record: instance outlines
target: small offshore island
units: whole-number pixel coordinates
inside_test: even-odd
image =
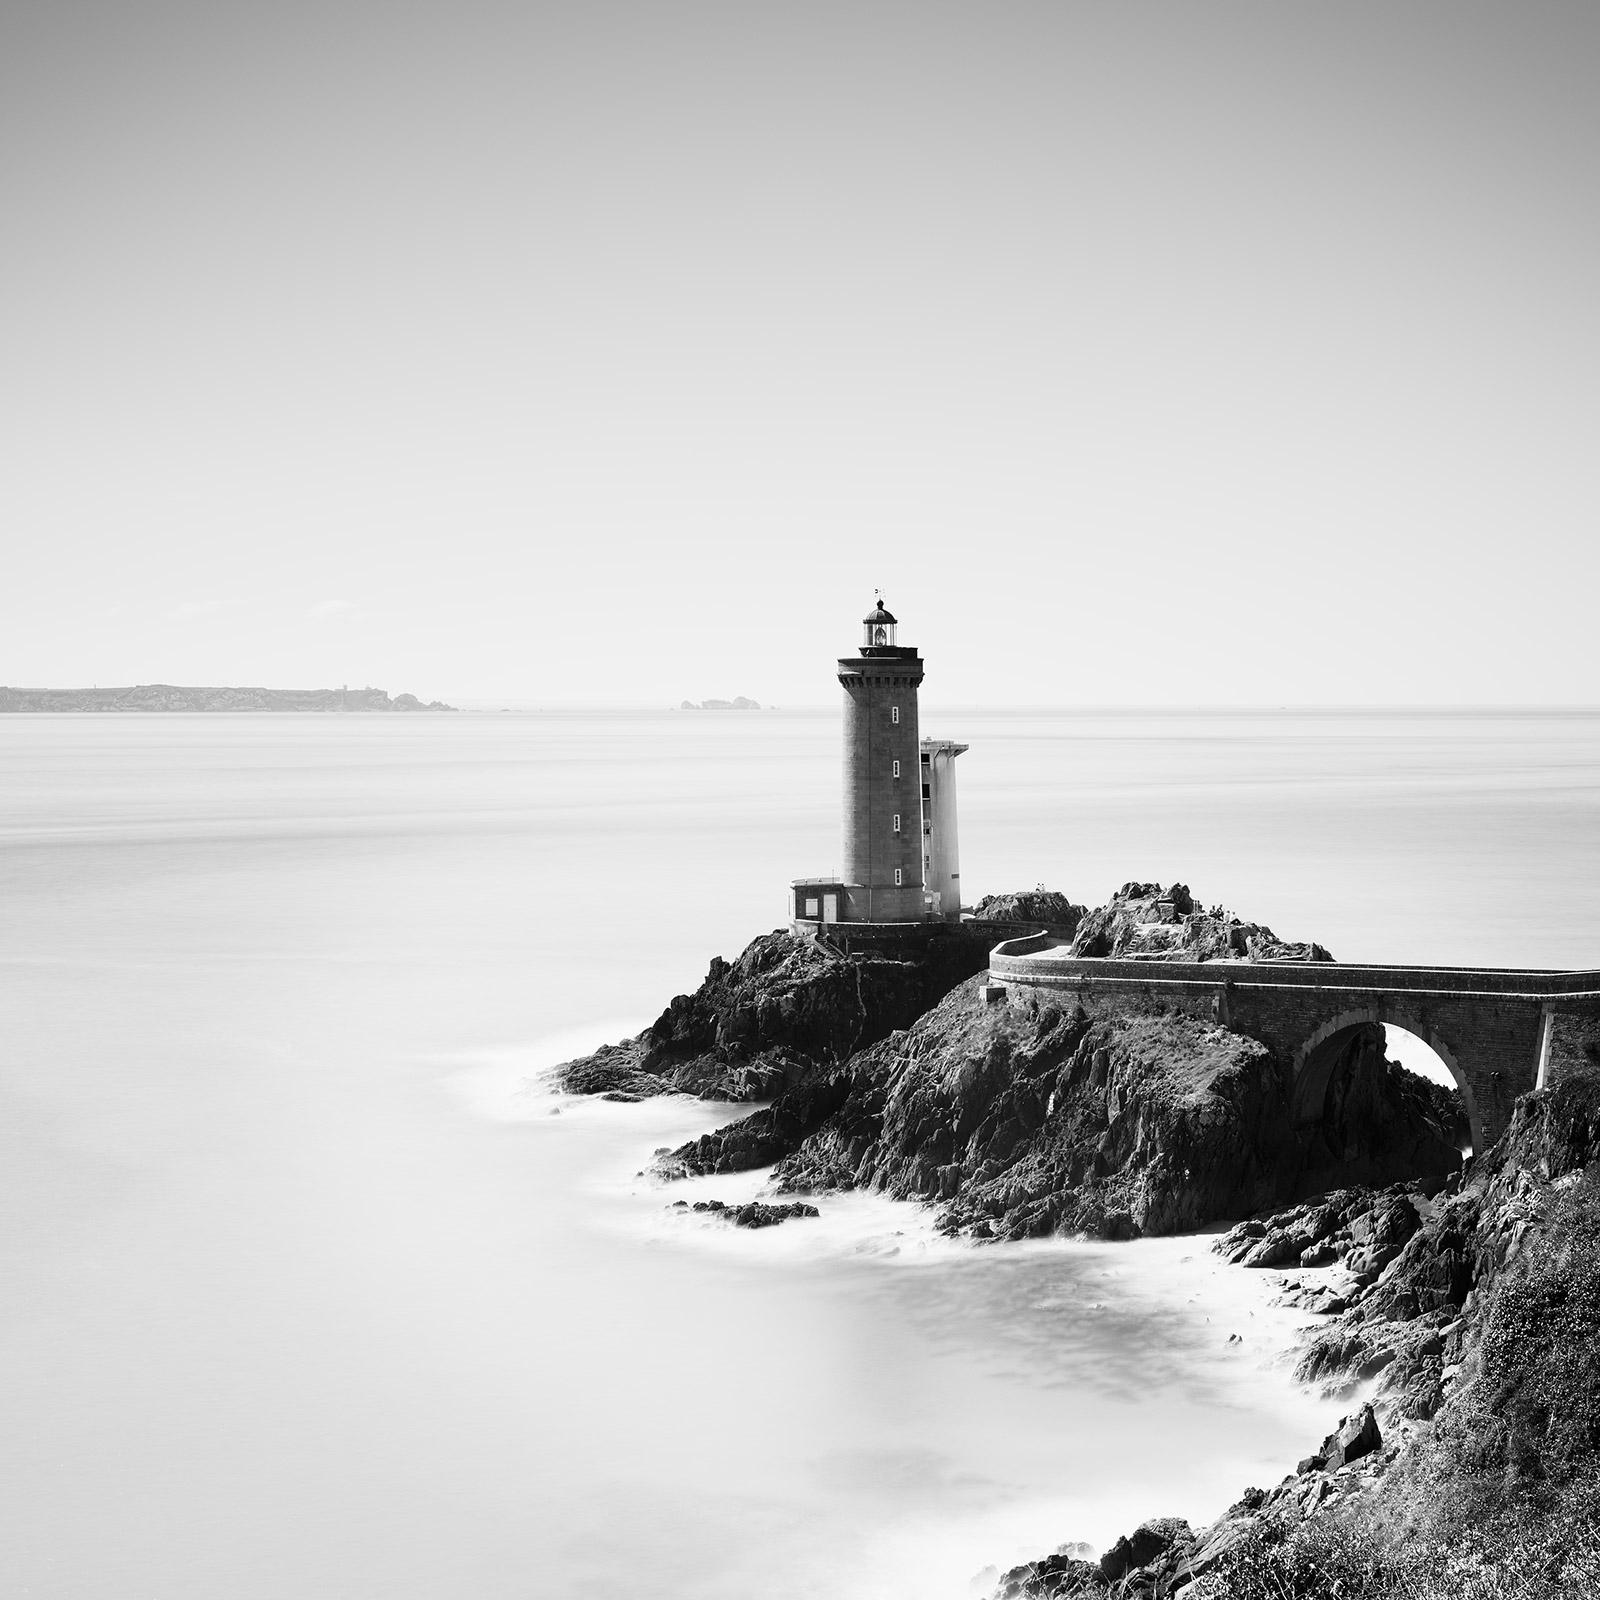
[[[1098,1555],[1075,1542],[990,1579],[993,1600],[1146,1596],[1159,1600],[1539,1600],[1600,1595],[1600,974],[1343,966],[1317,943],[1291,943],[1219,906],[1203,909],[1184,885],[1130,882],[1096,910],[1044,889],[959,905],[953,761],[969,747],[919,738],[915,693],[923,672],[880,603],[868,617],[862,653],[838,663],[845,692],[845,865],[837,876],[795,880],[791,926],[756,938],[733,964],[717,958],[694,994],[677,996],[643,1034],[555,1069],[565,1090],[627,1101],[667,1093],[762,1104],[747,1116],[654,1158],[659,1179],[772,1168],[770,1202],[704,1208],[739,1226],[803,1225],[827,1194],[864,1188],[935,1207],[944,1232],[992,1243],[1060,1234],[1122,1240],[1230,1226],[1211,1246],[1231,1263],[1278,1275],[1281,1299],[1314,1318],[1294,1374],[1351,1410],[1275,1487],[1248,1487],[1217,1522],[1201,1529],[1159,1512]],[[1387,1059],[1385,1021],[1432,1042],[1459,1086],[1448,1090]]]
[[[56,713],[77,712],[116,713],[281,713],[452,712],[458,709],[438,701],[424,703],[407,692],[391,699],[385,690],[373,687],[299,690],[256,687],[205,687],[152,684],[127,687],[48,689],[0,687],[0,713]]]

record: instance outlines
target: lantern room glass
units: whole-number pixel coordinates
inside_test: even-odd
[[[892,621],[876,621],[869,618],[864,623],[863,648],[886,647],[893,647],[896,643],[897,624]]]

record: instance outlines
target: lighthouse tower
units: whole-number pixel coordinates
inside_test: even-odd
[[[873,925],[851,937],[895,940],[932,935],[938,922],[960,922],[960,885],[956,839],[954,760],[967,746],[919,738],[918,692],[925,673],[917,649],[897,643],[898,622],[879,597],[863,621],[859,652],[837,659],[837,676],[843,690],[843,797],[841,870],[833,875],[792,880],[792,927],[797,933],[818,932],[829,924]]]
[[[919,921],[925,916],[919,749],[918,689],[923,679],[923,663],[915,648],[897,644],[897,619],[884,607],[881,598],[865,618],[859,654],[838,659],[838,679],[844,691],[842,876],[845,899],[844,921],[877,923]]]

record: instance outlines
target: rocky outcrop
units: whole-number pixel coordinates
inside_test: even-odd
[[[1142,1524],[1131,1533],[1120,1537],[1096,1563],[1064,1551],[1012,1569],[1002,1576],[993,1600],[1067,1600],[1071,1597],[1150,1593],[1138,1580],[1143,1576],[1174,1571],[1196,1544],[1196,1537],[1186,1520],[1161,1517]]]
[[[1290,1134],[1280,1069],[1265,1047],[1183,1016],[1092,1020],[1056,1007],[985,1006],[966,984],[905,1033],[894,1035],[852,1060],[850,1089],[838,1111],[778,1167],[780,1184],[794,1190],[861,1186],[942,1203],[942,1226],[984,1237],[1019,1238],[1081,1231],[1111,1238],[1178,1231],[1216,1217],[1251,1210],[1279,1191],[1279,1148]]]
[[[1086,907],[1074,903],[1063,893],[1041,889],[986,896],[979,901],[971,914],[974,921],[1028,925],[1064,937],[1072,937],[1088,912]]]
[[[808,938],[780,931],[755,939],[733,964],[716,957],[697,991],[675,997],[653,1024],[640,1035],[557,1068],[558,1079],[570,1092],[648,1095],[674,1091],[737,1101],[769,1099],[791,1089],[826,1095],[824,1079],[857,1050],[914,1021],[957,983],[987,965],[990,940],[986,931],[957,931],[901,956],[858,953],[845,956]],[[755,1139],[759,1130],[749,1128],[740,1139]]]
[[[1586,1295],[1587,1337],[1600,1349],[1600,1081],[1600,1077],[1575,1080],[1521,1099],[1505,1137],[1464,1183],[1429,1197],[1391,1190],[1328,1239],[1352,1275],[1345,1310],[1311,1344],[1296,1369],[1303,1380],[1338,1387],[1376,1378],[1373,1397],[1380,1410],[1411,1419],[1431,1418],[1450,1395],[1472,1352],[1505,1312],[1502,1295],[1519,1296],[1513,1285],[1543,1274],[1560,1323]],[[1550,1345],[1553,1326],[1524,1329],[1524,1351]],[[1600,1381],[1597,1374],[1591,1422],[1600,1430]],[[1600,1454],[1600,1431],[1591,1445]]]
[[[978,1237],[1019,1238],[1071,1231],[1112,1238],[1189,1230],[1328,1188],[1453,1172],[1461,1137],[1459,1103],[1384,1060],[1382,1029],[1356,1030],[1333,1076],[1320,1121],[1306,1126],[1291,1116],[1288,1067],[1267,1046],[1204,1020],[1159,1010],[1096,1019],[1038,997],[982,1004],[975,981],[950,986],[986,966],[992,925],[975,921],[913,955],[851,954],[781,931],[754,941],[734,964],[716,960],[696,993],[677,997],[646,1033],[559,1069],[568,1089],[636,1096],[676,1089],[712,1097],[773,1103],[661,1157],[656,1170],[666,1177],[747,1170],[776,1163],[779,1188],[791,1192],[863,1187],[940,1204],[943,1227]],[[1118,952],[1147,945],[1150,928],[1165,930],[1193,954],[1225,926],[1259,954],[1273,936],[1236,918],[1195,912],[1185,888],[1131,884],[1099,911],[1013,896],[984,904],[1005,920],[1025,910],[1075,917]]]
[[[1268,927],[1243,920],[1219,905],[1206,912],[1198,907],[1186,885],[1176,883],[1165,889],[1155,883],[1126,883],[1106,905],[1084,915],[1077,926],[1070,952],[1072,956],[1130,959],[1201,961],[1225,959],[1323,961],[1334,959],[1324,947],[1314,943],[1293,943],[1279,939]]]
[[[665,1178],[747,1171],[776,1163],[800,1147],[808,1137],[818,1132],[845,1104],[857,1080],[849,1070],[805,1077],[781,1091],[772,1104],[657,1158],[655,1172]]]
[[[677,1201],[670,1209],[714,1216],[746,1229],[760,1229],[778,1225],[788,1220],[820,1217],[820,1211],[814,1206],[799,1202],[773,1204],[755,1201],[732,1205],[719,1200],[690,1203]]]
[[[777,1163],[775,1180],[781,1191],[799,1193],[862,1187],[938,1204],[945,1230],[1007,1240],[1071,1232],[1114,1238],[1190,1230],[1324,1186],[1334,1149],[1356,1151],[1350,1170],[1395,1179],[1423,1165],[1445,1175],[1459,1164],[1447,1120],[1434,1116],[1432,1097],[1379,1055],[1358,1064],[1373,1081],[1362,1094],[1337,1100],[1331,1121],[1298,1128],[1290,1115],[1287,1069],[1260,1043],[1182,1014],[1099,1018],[1048,1003],[983,1004],[973,979],[952,991],[938,1006],[827,1072],[805,1075],[762,1110],[681,1147],[657,1163],[664,1176],[737,1171]],[[1370,1150],[1337,1117],[1351,1105],[1375,1117],[1381,1107],[1403,1133]],[[1328,1236],[1331,1226],[1279,1250],[1285,1262]]]

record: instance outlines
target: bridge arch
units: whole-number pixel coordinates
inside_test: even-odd
[[[1377,1001],[1369,1005],[1347,1009],[1322,1022],[1295,1051],[1292,1103],[1296,1121],[1315,1120],[1321,1113],[1333,1071],[1340,1057],[1342,1043],[1353,1030],[1367,1024],[1392,1025],[1409,1032],[1429,1046],[1446,1066],[1460,1091],[1469,1126],[1474,1155],[1488,1148],[1475,1094],[1453,1048],[1428,1022],[1414,1014],[1408,1005]]]

